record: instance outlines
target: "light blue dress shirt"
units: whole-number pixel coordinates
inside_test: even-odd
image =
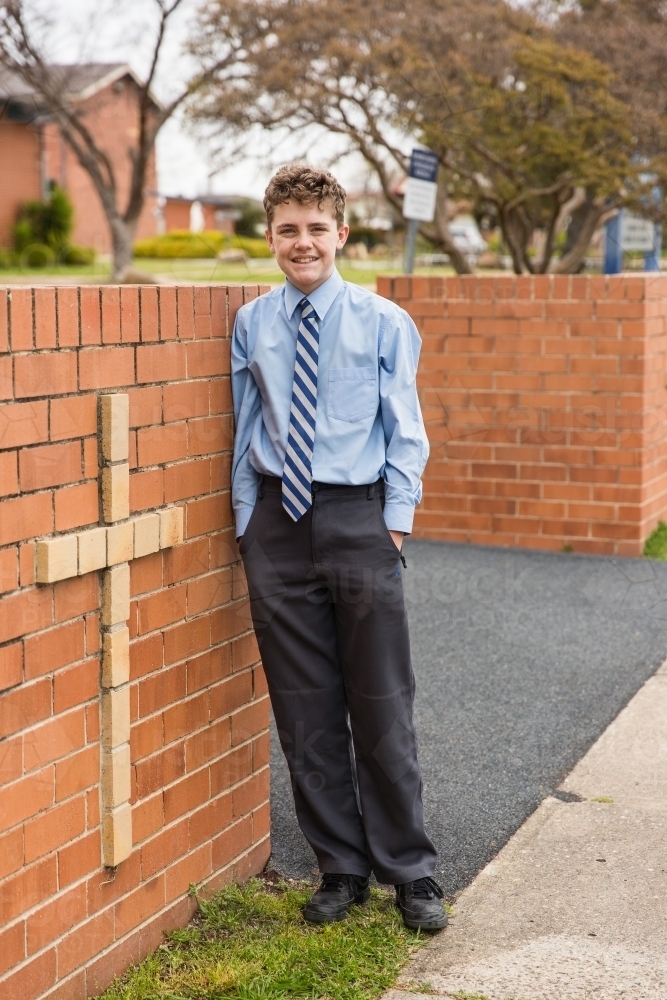
[[[312,468],[313,480],[336,485],[367,485],[382,477],[386,481],[384,517],[388,529],[410,533],[415,509],[421,498],[421,477],[428,455],[428,444],[417,394],[416,376],[421,340],[410,315],[393,303],[356,285],[344,282],[335,269],[332,276],[307,297],[318,317],[319,335],[318,392],[316,429]],[[257,498],[259,473],[282,478],[288,432],[298,328],[303,293],[287,281],[283,286],[244,305],[237,313],[232,341],[231,370],[236,429],[232,474],[232,502],[235,513],[237,538],[244,533]]]

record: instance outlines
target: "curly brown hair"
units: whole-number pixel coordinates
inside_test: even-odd
[[[293,200],[302,205],[317,203],[320,208],[325,201],[330,203],[333,215],[339,227],[344,224],[344,216],[346,191],[329,171],[315,169],[306,165],[294,163],[280,168],[271,179],[266,189],[263,203],[266,212],[269,229],[272,224],[276,205]]]

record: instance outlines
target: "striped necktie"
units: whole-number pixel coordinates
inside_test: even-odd
[[[282,505],[293,520],[298,521],[312,505],[312,461],[316,423],[319,332],[316,313],[307,298],[303,298],[299,304],[301,315],[296,345],[296,354],[288,437],[282,480]]]

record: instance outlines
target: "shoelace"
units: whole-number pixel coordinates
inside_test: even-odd
[[[412,884],[413,890],[413,896],[419,898],[425,898],[429,899],[435,896],[440,899],[444,899],[444,893],[436,881],[431,877],[424,877],[416,880]]]
[[[322,876],[322,880],[320,888],[320,892],[329,892],[338,891],[344,884],[347,876],[343,874],[333,873],[324,873]]]

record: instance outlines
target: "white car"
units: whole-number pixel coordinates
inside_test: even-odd
[[[458,216],[448,226],[456,247],[467,255],[472,265],[476,263],[478,256],[487,251],[487,244],[472,216]]]

